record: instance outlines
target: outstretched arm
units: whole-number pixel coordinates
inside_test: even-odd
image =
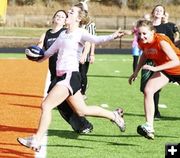
[[[97,44],[113,40],[114,39],[121,38],[124,34],[124,32],[119,29],[120,30],[118,30],[112,34],[110,35],[106,35],[100,36],[92,35],[88,33],[85,31],[82,32],[82,37],[80,38],[84,41],[86,41]]]

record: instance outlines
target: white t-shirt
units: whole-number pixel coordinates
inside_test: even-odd
[[[58,52],[58,57],[56,65],[56,71],[79,71],[79,62],[80,56],[82,52],[84,45],[86,41],[97,44],[100,43],[112,40],[113,38],[114,40],[113,34],[109,35],[101,36],[92,35],[90,34],[85,30],[81,28],[79,28],[74,31],[74,32],[69,33],[68,34],[66,30],[61,32],[61,33],[54,43],[52,45],[46,52],[45,50],[45,57],[44,59],[48,58],[54,54],[54,53]]]

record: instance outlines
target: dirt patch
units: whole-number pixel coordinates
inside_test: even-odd
[[[0,59],[1,74],[0,77],[1,86],[0,93],[0,109],[1,113],[0,118],[0,157],[11,158],[33,158],[35,154],[31,150],[20,145],[17,141],[17,137],[23,137],[28,135],[32,135],[36,130],[37,128],[40,115],[40,104],[42,100],[43,96],[44,87],[47,70],[47,61],[41,64],[29,61],[27,59],[11,60]]]

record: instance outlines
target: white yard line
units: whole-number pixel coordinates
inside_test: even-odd
[[[102,58],[96,59],[97,62],[102,62],[106,61],[111,62],[120,62],[118,61],[127,62],[132,62],[132,59],[130,58],[114,59]]]
[[[39,152],[35,152],[35,158],[46,158],[47,153],[47,149],[48,137],[48,131],[45,136],[44,135],[42,143],[43,145],[42,144],[41,148]],[[45,84],[44,93],[44,97],[46,97],[48,88],[50,83],[50,74],[48,70],[46,79]]]

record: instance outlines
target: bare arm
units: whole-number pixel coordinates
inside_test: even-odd
[[[164,41],[161,41],[160,44],[162,48],[162,49],[167,56],[171,60],[161,65],[157,66],[154,67],[154,66],[145,65],[143,68],[143,69],[147,69],[155,72],[158,71],[159,71],[175,67],[179,65],[180,65],[180,62],[178,57],[173,49],[168,42]]]
[[[106,35],[100,36],[92,35],[88,33],[85,31],[82,32],[82,40],[85,41],[86,41],[97,44],[113,40],[114,39],[120,38],[124,35],[123,31],[121,31],[120,29],[118,30],[117,31],[110,35]]]
[[[90,58],[90,64],[93,64],[95,59],[95,44],[93,42],[91,45]]]
[[[44,53],[44,58],[38,61],[39,62],[41,62],[47,59],[58,51],[59,47],[59,41],[57,37],[57,39]]]
[[[37,44],[37,46],[40,46],[38,47],[43,48],[45,36],[45,33],[43,33],[40,38]]]
[[[180,36],[178,31],[174,33],[174,38],[175,42],[179,41]]]
[[[84,50],[83,51],[80,59],[80,63],[83,64],[85,63],[86,59],[91,47],[91,43],[89,42],[85,42]]]
[[[132,84],[132,81],[135,81],[136,77],[137,79],[138,74],[142,67],[145,63],[147,59],[146,58],[143,53],[140,57],[140,59],[138,64],[136,68],[134,73],[130,76],[128,82],[129,80],[129,84]]]

